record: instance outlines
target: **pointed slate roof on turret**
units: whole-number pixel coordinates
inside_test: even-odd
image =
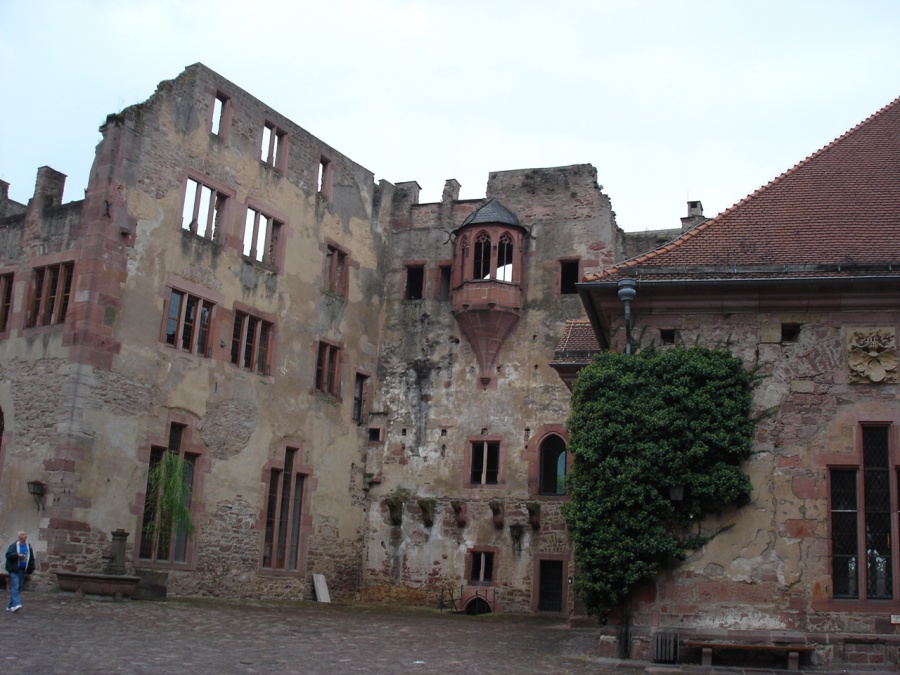
[[[474,224],[502,224],[522,227],[515,215],[504,206],[497,198],[492,198],[486,204],[469,215],[458,229]]]

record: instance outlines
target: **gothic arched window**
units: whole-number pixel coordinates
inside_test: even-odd
[[[473,279],[491,279],[491,242],[488,234],[482,231],[476,236],[474,244]]]
[[[499,281],[513,282],[513,240],[509,233],[504,233],[500,238],[498,248],[496,278]]]
[[[562,438],[556,435],[549,435],[540,445],[540,462],[539,493],[546,495],[560,495],[565,494],[565,482],[567,457],[566,450],[566,445]]]

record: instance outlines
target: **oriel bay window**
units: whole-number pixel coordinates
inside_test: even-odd
[[[866,600],[893,599],[895,595],[892,525],[898,510],[897,496],[900,473],[891,460],[891,427],[887,425],[865,425],[860,427],[862,450],[862,466],[829,468],[833,597]]]
[[[274,331],[274,327],[272,323],[247,312],[236,311],[232,337],[231,356],[231,363],[238,366],[263,375],[268,375],[270,371],[269,364],[272,338]]]

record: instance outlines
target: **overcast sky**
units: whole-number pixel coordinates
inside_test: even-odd
[[[591,163],[612,202],[619,226],[628,231],[677,227],[689,200],[701,200],[708,217],[722,211],[900,96],[900,0],[740,0],[709,2],[690,0],[509,0],[284,0],[116,0],[0,0],[0,179],[10,182],[10,197],[24,203],[32,194],[37,168],[45,164],[68,175],[65,200],[81,199],[105,115],[149,98],[159,81],[173,78],[199,60],[374,173],[377,180],[419,182],[422,202],[439,200],[445,179],[457,178],[463,199],[483,197],[489,171]]]

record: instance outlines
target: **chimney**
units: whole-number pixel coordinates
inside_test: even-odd
[[[442,203],[446,204],[453,201],[457,201],[459,198],[460,185],[456,179],[447,179],[445,183],[442,196]]]
[[[681,218],[681,226],[682,232],[687,232],[706,220],[708,219],[703,216],[703,209],[701,201],[687,201],[688,211],[687,216]]]
[[[34,196],[36,207],[41,210],[58,206],[62,204],[66,175],[46,166],[42,166],[38,170]]]

